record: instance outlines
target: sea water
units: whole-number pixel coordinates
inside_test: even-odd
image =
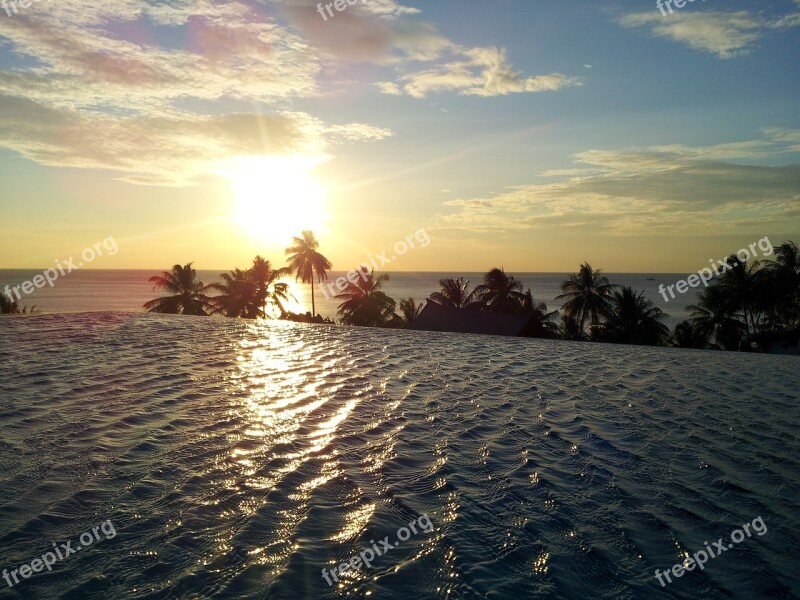
[[[125,313],[91,313],[0,317],[0,569],[19,569],[60,543],[79,543],[92,528],[110,520],[116,536],[102,536],[57,564],[10,587],[0,578],[0,599],[234,599],[377,598],[381,599],[798,598],[800,554],[800,370],[792,357],[481,336]],[[760,516],[766,529],[662,587],[654,576]],[[345,572],[330,587],[322,574],[385,541],[390,547],[367,566]],[[404,535],[401,529],[425,517],[433,527]]]

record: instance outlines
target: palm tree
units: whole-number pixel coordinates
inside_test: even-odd
[[[387,325],[394,318],[395,301],[380,290],[383,282],[390,278],[387,274],[376,275],[365,266],[361,266],[356,272],[358,276],[355,283],[348,280],[344,291],[335,297],[344,300],[338,310],[342,323],[346,325],[353,325],[377,327]]]
[[[220,295],[210,299],[211,314],[222,314],[227,317],[257,319],[258,305],[257,290],[248,272],[237,268],[230,272],[221,274],[222,283],[209,284],[208,289],[220,292]]]
[[[288,257],[289,269],[296,274],[296,280],[301,279],[303,283],[310,283],[312,296],[312,316],[316,315],[314,292],[314,278],[319,282],[327,280],[327,273],[332,267],[331,261],[317,251],[319,244],[311,230],[304,230],[301,237],[293,237],[293,245],[286,249],[286,255],[292,255]]]
[[[410,328],[421,312],[423,308],[422,304],[417,305],[413,298],[399,300],[399,308],[402,315],[401,320],[404,327]]]
[[[276,281],[288,274],[288,269],[273,269],[268,261],[257,255],[251,268],[245,271],[237,269],[221,275],[222,283],[209,284],[208,288],[220,292],[220,295],[210,299],[212,307],[211,314],[222,314],[228,317],[249,319],[266,318],[267,314],[265,309],[267,305],[275,304],[283,315],[286,312],[281,301],[288,300],[288,284]]]
[[[688,307],[692,316],[689,321],[696,330],[698,335],[708,340],[714,339],[713,348],[729,350],[739,350],[747,326],[737,318],[737,310],[735,301],[718,284],[714,284],[703,291],[700,295],[699,303]]]
[[[565,313],[561,317],[561,321],[559,324],[559,335],[563,340],[576,341],[586,341],[588,337],[574,314]]]
[[[164,271],[161,275],[151,277],[149,281],[154,285],[154,290],[158,288],[164,289],[173,295],[154,299],[145,303],[144,307],[149,312],[167,314],[179,314],[201,316],[207,316],[206,309],[209,303],[209,299],[206,295],[207,288],[202,281],[198,282],[196,278],[196,271],[192,266],[193,262],[182,266],[178,264],[174,265],[171,272]]]
[[[285,267],[281,268],[273,269],[269,260],[266,260],[260,256],[256,256],[250,271],[250,275],[256,286],[258,298],[260,302],[261,307],[272,305],[276,306],[282,315],[287,314],[283,303],[288,301],[290,297],[289,288],[288,284],[278,280],[290,275],[290,269]]]
[[[794,241],[788,241],[775,248],[775,264],[785,271],[795,279],[800,279],[800,248]]]
[[[612,290],[619,286],[615,284],[610,284],[607,278],[601,275],[601,270],[594,271],[588,263],[584,263],[577,274],[571,274],[561,285],[562,294],[556,297],[556,300],[566,300],[562,308],[567,314],[575,315],[579,322],[581,331],[584,331],[587,318],[591,318],[591,324],[596,328],[599,323],[599,317],[608,315],[611,310],[610,299]]]
[[[492,268],[484,277],[484,283],[476,288],[475,292],[485,309],[496,312],[516,313],[520,311],[524,296],[522,292],[523,286],[522,282],[518,281],[511,275],[507,275],[502,268]]]
[[[606,323],[601,327],[600,336],[602,340],[616,343],[646,345],[666,345],[669,340],[669,328],[660,321],[667,315],[645,297],[643,291],[636,292],[628,285],[613,293],[611,300],[611,311],[608,315]]]
[[[775,300],[775,310],[776,314],[773,318],[773,328],[776,324],[781,328],[791,328],[800,326],[800,247],[794,242],[788,241],[775,248],[775,260],[767,267],[772,279],[772,290],[777,293]]]
[[[440,280],[441,291],[435,292],[428,297],[431,301],[442,306],[453,308],[472,308],[480,304],[477,298],[476,290],[469,292],[469,281],[462,277],[457,279],[449,278]]]
[[[558,310],[548,312],[546,303],[535,300],[529,288],[524,295],[520,305],[520,313],[532,317],[529,326],[529,335],[532,337],[553,339],[558,336],[559,330],[557,324],[553,321],[560,315]]]
[[[704,349],[708,348],[708,336],[706,335],[690,321],[683,321],[675,327],[672,339],[672,345],[679,348]]]
[[[730,307],[737,312],[741,312],[745,326],[745,332],[748,336],[757,332],[761,321],[761,317],[767,304],[774,299],[775,296],[765,297],[765,291],[764,281],[767,271],[759,272],[759,261],[750,262],[742,261],[734,254],[727,259],[727,263],[732,267],[724,272],[719,279],[718,284],[720,291],[728,296],[731,302]]]

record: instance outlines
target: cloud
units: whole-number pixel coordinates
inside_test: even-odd
[[[490,198],[457,199],[443,204],[454,211],[440,216],[442,226],[478,232],[497,232],[506,228],[531,230],[556,227],[585,234],[606,233],[618,235],[708,235],[721,231],[757,233],[765,227],[800,230],[800,165],[766,166],[728,162],[735,159],[777,158],[797,152],[800,130],[768,129],[762,139],[704,147],[673,145],[626,151],[591,150],[577,154],[574,160],[582,166],[572,170],[545,172],[546,176],[562,175],[568,178],[559,182],[520,186]]]
[[[800,26],[800,0],[795,0],[795,3],[799,9],[798,12],[792,13],[772,23],[772,27],[780,29],[781,28],[787,28],[791,27]]]
[[[381,93],[419,97],[445,91],[481,96],[553,90],[579,82],[558,73],[526,77],[511,69],[504,51],[494,48],[463,48],[440,34],[430,23],[408,18],[421,12],[396,0],[372,0],[352,5],[324,21],[313,0],[263,0],[258,3],[235,0],[100,0],[87,4],[64,2],[38,3],[0,22],[0,42],[11,63],[24,66],[0,68],[3,112],[0,116],[0,145],[44,165],[114,169],[130,182],[183,185],[232,154],[306,152],[322,156],[339,142],[379,140],[392,134],[387,129],[364,123],[328,124],[292,107],[299,100],[323,96],[339,82],[337,73],[356,62],[397,70],[398,80],[374,83]]]
[[[385,129],[367,124],[329,124],[287,107],[293,99],[321,95],[316,82],[325,59],[310,49],[300,34],[256,8],[240,2],[177,1],[166,3],[119,0],[78,6],[68,3],[37,4],[11,18],[0,18],[0,41],[30,67],[0,70],[0,105],[0,145],[43,165],[117,170],[127,182],[184,186],[197,177],[213,172],[217,163],[238,155],[302,153],[320,157],[338,142],[377,140],[392,134]],[[233,112],[222,103],[240,100],[258,108],[250,112]],[[171,46],[165,28],[174,36],[179,27],[181,44]]]
[[[509,63],[505,49],[494,47],[466,47],[455,43],[440,34],[432,24],[414,21],[392,23],[391,28],[391,52],[382,62],[397,69],[397,81],[379,81],[374,85],[385,94],[396,95],[403,93],[415,98],[423,98],[432,93],[454,92],[464,95],[489,97],[506,95],[514,93],[532,93],[558,90],[565,87],[581,85],[580,79],[557,73],[546,74],[526,77],[515,71]],[[433,63],[420,68],[415,63]]]
[[[393,46],[396,55],[389,62],[393,64],[402,65],[412,62],[429,62],[437,60],[449,51],[458,50],[459,46],[443,36],[432,24],[418,21],[402,21],[392,24]]]
[[[0,114],[0,145],[14,149],[24,156],[41,164],[63,167],[112,169],[124,173],[126,181],[165,185],[186,185],[194,178],[213,172],[217,165],[233,156],[302,154],[307,156],[324,157],[329,144],[336,141],[380,139],[389,135],[390,131],[361,124],[331,126],[304,113],[287,112],[270,115],[241,114],[209,115],[204,116],[180,113],[140,116],[87,113],[78,110],[47,107],[27,99],[0,96],[0,103],[5,108]]]
[[[623,27],[632,28],[648,27],[654,36],[668,38],[696,50],[711,53],[722,59],[729,59],[746,54],[768,29],[788,28],[800,25],[800,12],[790,14],[776,20],[770,20],[759,14],[743,11],[732,12],[683,10],[674,12],[665,17],[659,11],[653,11],[634,13],[623,16],[618,21]]]
[[[693,49],[715,54],[722,59],[728,59],[745,53],[749,47],[760,38],[764,23],[760,18],[746,11],[736,12],[677,12],[666,18],[657,12],[651,11],[646,13],[637,13],[628,15],[620,19],[619,23],[625,27],[650,27],[653,35],[659,37],[666,37],[683,44]]]
[[[524,77],[512,69],[508,63],[505,50],[490,47],[465,49],[460,51],[462,59],[447,63],[441,66],[401,76],[402,86],[385,81],[380,84],[386,93],[395,93],[401,89],[410,96],[422,99],[430,93],[454,91],[462,95],[482,96],[486,97],[507,95],[514,93],[532,93],[558,90],[565,87],[581,85],[580,79],[557,73],[528,77]]]
[[[213,101],[223,98],[268,102],[278,99],[307,96],[316,94],[316,78],[321,68],[318,58],[306,51],[299,36],[243,4],[231,2],[214,5],[200,1],[189,7],[184,3],[157,5],[123,2],[119,4],[99,3],[77,13],[65,3],[47,4],[47,10],[29,11],[0,20],[0,34],[15,53],[38,62],[41,66],[20,71],[0,71],[0,83],[5,92],[65,106],[120,106],[137,108],[165,105],[180,98],[196,98]],[[166,48],[153,42],[158,30],[153,24],[184,27],[186,40],[183,48]]]
[[[319,20],[323,22],[332,21],[340,15],[353,11],[362,11],[371,13],[384,18],[395,18],[407,15],[419,14],[421,11],[417,8],[405,6],[396,0],[356,0],[352,3],[348,2],[347,7],[342,11],[338,11],[333,7],[329,11],[318,12],[318,0],[274,0],[275,4],[286,7],[290,10],[313,10]],[[331,11],[335,17],[329,17]],[[328,2],[322,2],[323,6]]]
[[[392,36],[387,17],[375,12],[372,2],[352,5],[342,12],[334,12],[334,17],[323,20],[317,9],[318,2],[311,0],[303,0],[284,3],[283,13],[306,41],[306,51],[310,53],[319,53],[321,59],[331,62],[343,61],[352,62],[383,62],[389,54],[392,44]]]
[[[378,82],[373,85],[377,88],[384,94],[389,95],[402,95],[402,91],[398,85],[393,82]]]

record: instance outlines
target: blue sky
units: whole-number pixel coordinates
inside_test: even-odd
[[[654,2],[522,1],[483,2],[367,0],[323,20],[310,0],[151,2],[123,0],[88,4],[40,2],[9,17],[0,10],[0,136],[0,267],[37,267],[113,234],[121,252],[95,265],[104,268],[160,268],[194,259],[199,268],[241,267],[258,251],[279,263],[289,237],[313,226],[335,268],[348,269],[424,226],[433,243],[391,265],[396,270],[480,271],[499,264],[522,271],[568,271],[585,259],[608,271],[690,271],[768,234],[775,243],[800,236],[800,1],[750,2],[697,1],[664,16]],[[298,159],[287,170],[284,156]]]

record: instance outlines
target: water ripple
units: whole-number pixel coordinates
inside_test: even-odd
[[[108,313],[1,319],[0,408],[0,538],[4,568],[14,569],[47,551],[53,540],[69,540],[110,518],[118,533],[13,587],[0,587],[0,598],[472,598],[798,598],[800,463],[798,442],[800,371],[794,358],[290,324]],[[652,575],[760,515],[770,529],[663,589]],[[346,573],[329,588],[320,573],[354,556],[423,515],[429,515],[435,530],[414,535],[375,560],[371,568]]]

